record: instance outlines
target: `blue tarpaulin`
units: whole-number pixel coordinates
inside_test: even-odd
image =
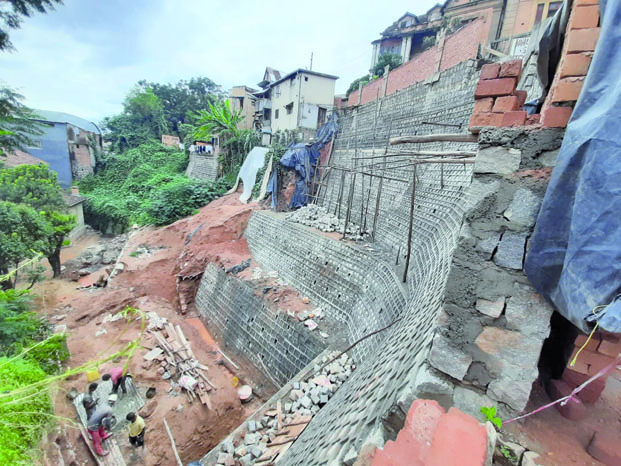
[[[326,145],[338,131],[337,115],[335,111],[327,123],[317,130],[314,143],[308,145],[300,143],[297,144],[293,143],[288,146],[287,150],[280,160],[282,166],[293,169],[297,172],[298,176],[293,196],[289,205],[290,208],[298,208],[306,205],[310,199],[310,194],[309,190],[314,172],[314,166],[316,165],[320,155],[320,149]],[[274,197],[271,204],[274,206]]]
[[[601,18],[601,33],[582,91],[569,123],[542,206],[525,263],[525,271],[536,288],[555,305],[559,312],[584,331],[589,331],[597,321],[600,329],[621,334],[621,300],[617,298],[621,290],[621,129],[621,82],[618,74],[621,69],[621,0],[602,0],[600,4]]]

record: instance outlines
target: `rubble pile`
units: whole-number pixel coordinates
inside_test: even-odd
[[[337,232],[342,234],[345,227],[345,220],[339,218],[335,215],[329,212],[323,207],[314,204],[310,204],[287,215],[287,219],[297,223],[312,227],[324,232]],[[347,229],[345,233],[345,237],[356,241],[362,240],[370,234],[370,230],[366,229],[362,230],[361,227],[349,221],[347,225]]]
[[[76,258],[63,263],[62,273],[63,277],[74,280],[98,271],[107,266],[113,267],[122,251],[128,239],[128,234],[124,234],[111,238],[101,238],[99,243],[88,247]]]
[[[316,414],[329,400],[356,368],[349,356],[335,352],[322,358],[321,364],[316,364],[312,375],[302,382],[292,382],[290,392],[262,413],[255,416],[246,422],[243,438],[230,438],[223,441],[218,452],[216,464],[230,466],[237,464],[244,466],[259,464],[271,464],[288,449]]]

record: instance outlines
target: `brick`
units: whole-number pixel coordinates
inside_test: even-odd
[[[526,122],[525,124],[528,126],[537,125],[540,123],[541,115],[539,114],[533,114],[531,115],[527,115]]]
[[[515,96],[504,96],[502,97],[498,97],[495,101],[492,111],[496,113],[503,113],[518,110],[518,98]]]
[[[519,78],[522,68],[522,59],[515,59],[517,60],[512,60],[501,64],[501,69],[499,75],[500,78],[509,77],[514,77]]]
[[[560,77],[579,76],[586,76],[593,55],[586,53],[578,53],[576,54],[569,54],[564,57],[561,66]]]
[[[589,403],[590,404],[595,402],[600,398],[601,394],[605,388],[608,375],[606,375],[595,380],[588,385],[578,393],[578,397],[585,403]],[[562,380],[568,384],[572,389],[578,387],[588,380],[590,376],[578,372],[569,368],[566,368],[562,376]]]
[[[595,333],[591,339],[585,349],[592,352],[596,352],[599,345],[601,341],[601,334]],[[574,347],[581,348],[585,344],[589,336],[581,333],[576,339],[574,343]]]
[[[594,51],[600,34],[600,28],[591,28],[587,29],[571,30],[567,37],[567,41],[568,45],[567,52],[575,52]]]
[[[575,0],[574,4],[577,5],[597,5],[599,4],[599,0]]]
[[[481,69],[480,79],[484,80],[497,78],[501,68],[501,65],[498,63],[485,64]]]
[[[586,451],[594,458],[608,466],[617,466],[621,464],[621,442],[619,442],[618,434],[614,432],[606,432],[600,431],[595,433]]]
[[[589,28],[597,28],[599,24],[600,14],[599,14],[599,5],[580,5],[575,8],[569,28],[571,30]]]
[[[550,107],[546,109],[542,115],[541,122],[544,127],[557,127],[561,128],[566,127],[573,111],[572,107]]]
[[[475,91],[475,98],[490,97],[496,97],[500,96],[511,95],[515,89],[516,85],[516,78],[501,78],[497,79],[483,80],[479,82]]]
[[[487,113],[492,111],[492,108],[494,104],[494,98],[489,97],[491,98],[485,98],[477,100],[475,102],[473,113]]]
[[[502,125],[503,127],[520,126],[524,126],[526,121],[526,111],[511,111],[503,114]]]
[[[553,90],[552,102],[566,102],[577,101],[584,83],[584,78],[569,77],[571,78],[561,78]]]
[[[600,353],[614,358],[618,357],[621,352],[621,340],[616,336],[604,334],[601,337],[601,342],[598,348],[598,352]]]
[[[502,123],[502,114],[490,113],[476,113],[471,116],[469,127],[472,128],[477,128],[489,126],[500,127]]]
[[[592,376],[596,374],[601,370],[613,362],[616,359],[600,353],[591,352],[587,350],[583,350],[578,357],[575,364],[571,369],[584,374]],[[569,361],[573,360],[579,349],[575,347]]]
[[[516,90],[514,93],[518,100],[518,109],[522,109],[526,101],[527,97],[527,91],[521,90]]]
[[[579,421],[585,418],[588,414],[588,410],[581,400],[574,398],[570,399],[563,407],[560,403],[555,405],[555,406],[562,416],[573,421]],[[571,394],[573,387],[572,387],[562,380],[550,380],[546,387],[548,394],[552,400],[556,400],[562,398]]]

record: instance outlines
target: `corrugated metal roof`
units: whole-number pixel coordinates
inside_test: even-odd
[[[101,131],[96,124],[80,117],[63,112],[34,109],[34,113],[42,118],[35,118],[41,121],[60,123],[67,123],[90,132],[101,134]]]

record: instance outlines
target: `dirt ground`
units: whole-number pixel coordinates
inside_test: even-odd
[[[209,395],[213,411],[196,401],[192,405],[184,395],[170,394],[170,383],[156,373],[156,368],[149,367],[142,356],[153,347],[153,340],[148,332],[142,337],[142,348],[135,352],[130,363],[130,370],[141,393],[151,386],[156,388],[154,409],[147,419],[146,452],[138,461],[129,461],[131,450],[126,435],[121,433],[115,435],[128,464],[163,465],[176,464],[170,442],[163,425],[165,416],[175,439],[183,463],[199,459],[236,427],[262,403],[258,398],[249,404],[241,405],[233,381],[233,374],[223,364],[215,342],[196,314],[192,302],[202,271],[208,262],[215,262],[228,269],[250,258],[247,242],[241,236],[252,211],[257,205],[244,205],[238,202],[238,193],[214,201],[195,215],[164,228],[144,228],[132,232],[120,258],[125,270],[109,280],[106,288],[82,288],[85,284],[96,281],[103,269],[76,282],[63,279],[47,280],[34,286],[38,309],[55,323],[67,325],[68,345],[72,358],[66,363],[72,367],[113,354],[140,335],[140,322],[110,321],[110,317],[127,306],[133,306],[146,313],[153,312],[182,328],[199,362],[208,367],[207,376],[216,387]],[[75,410],[64,394],[72,387],[84,392],[88,383],[84,374],[61,384],[55,398],[56,414],[75,419]],[[98,242],[98,235],[84,236],[62,252],[63,261],[75,258],[85,248]],[[81,464],[95,464],[76,430],[72,429],[75,434],[70,436]],[[244,383],[255,385],[256,372],[242,369],[235,374]],[[100,374],[123,361],[101,365]],[[262,387],[261,393],[269,396],[274,387],[267,391]],[[290,292],[283,288],[284,297]],[[257,265],[252,264],[247,274]]]

